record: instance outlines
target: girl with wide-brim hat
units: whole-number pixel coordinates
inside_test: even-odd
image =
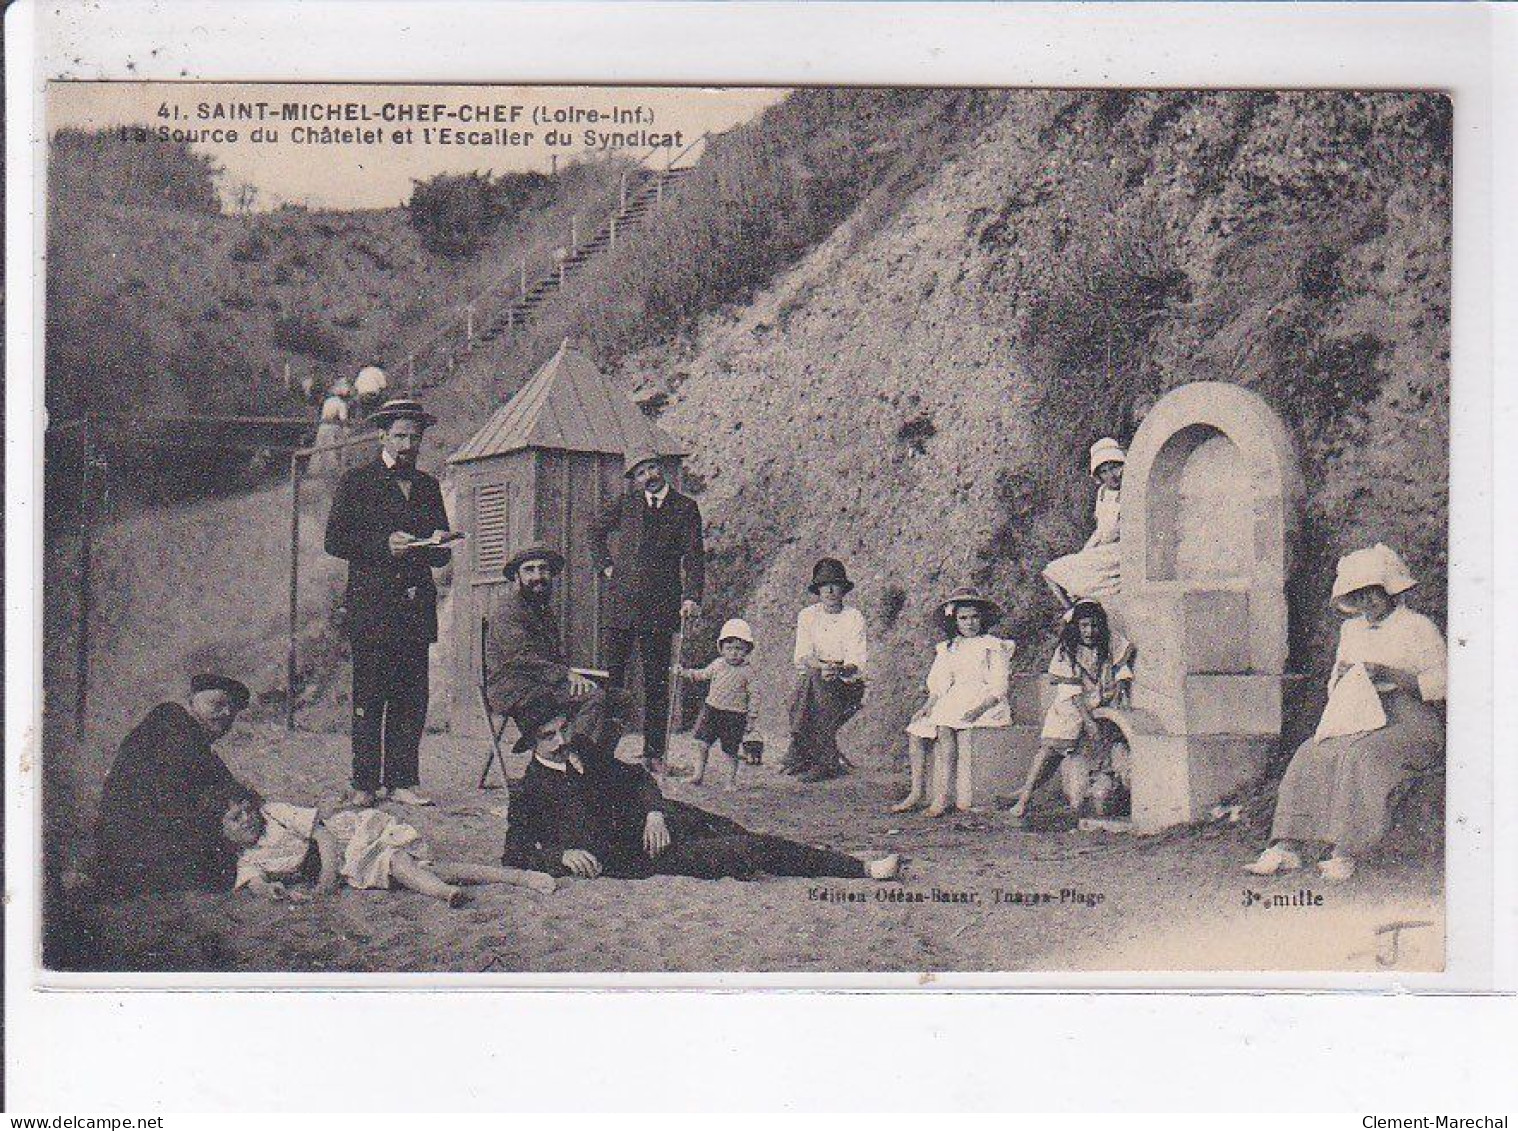
[[[937,645],[933,664],[926,680],[927,699],[908,725],[911,786],[908,795],[891,810],[902,813],[918,807],[923,800],[930,751],[933,755],[932,794],[926,815],[939,818],[949,809],[951,787],[958,769],[960,733],[971,729],[1007,727],[1012,722],[1009,698],[1009,659],[1016,646],[987,632],[1004,616],[999,604],[972,587],[960,587],[935,604],[932,617],[947,637]],[[957,807],[967,808],[968,783],[959,785]]]
[[[1341,881],[1351,877],[1359,860],[1380,842],[1390,826],[1393,802],[1407,781],[1442,762],[1446,732],[1440,710],[1446,695],[1447,659],[1444,638],[1432,620],[1404,606],[1401,595],[1417,584],[1399,554],[1379,543],[1341,557],[1331,597],[1332,606],[1346,616],[1328,684],[1329,698],[1315,735],[1298,748],[1280,784],[1269,846],[1246,870],[1262,876],[1301,868],[1306,844],[1329,847],[1317,866],[1324,880]]]

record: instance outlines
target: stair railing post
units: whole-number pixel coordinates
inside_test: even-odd
[[[466,307],[466,345],[472,345],[474,337],[474,306],[471,304]]]
[[[407,367],[407,389],[409,393],[414,389],[415,381],[415,353],[408,354]]]
[[[527,291],[527,265],[525,257],[520,264],[520,297],[525,299]]]
[[[627,174],[625,171],[620,175],[619,182],[619,210],[625,209],[627,204]]]
[[[656,205],[662,205],[664,182],[664,176],[655,173],[655,191]]]
[[[570,222],[570,248],[571,252],[577,251],[579,246],[578,233],[578,217],[572,214]]]

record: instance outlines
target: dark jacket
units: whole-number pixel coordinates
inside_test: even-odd
[[[501,593],[491,608],[488,632],[484,645],[485,670],[488,674],[487,697],[494,711],[509,715],[536,694],[548,693],[565,700],[568,694],[570,670],[559,640],[557,622],[551,605],[538,606],[525,599],[517,583],[500,587]]]
[[[222,837],[221,818],[231,801],[250,795],[211,748],[209,737],[190,713],[177,703],[158,704],[122,743],[106,779],[98,813],[96,831],[96,878],[106,890],[122,894],[200,887],[231,887],[238,850]]]
[[[451,552],[444,547],[394,558],[387,544],[391,533],[399,530],[422,538],[450,525],[437,479],[415,470],[409,500],[402,492],[391,469],[378,459],[344,473],[336,490],[325,533],[325,552],[350,563],[346,595],[349,634],[353,641],[373,645],[434,642],[438,639],[437,592],[431,568],[447,565]]]
[[[701,514],[695,501],[671,488],[662,507],[655,510],[647,506],[643,492],[632,490],[610,503],[592,530],[592,558],[597,571],[612,566],[608,598],[608,624],[612,627],[674,632],[679,626],[679,613],[682,600],[701,601],[704,587],[704,557]]]
[[[572,848],[591,852],[601,863],[605,875],[620,878],[638,878],[652,874],[653,864],[642,848],[643,829],[649,811],[665,811],[668,805],[650,774],[640,766],[587,754],[583,758],[583,773],[570,768],[561,773],[532,758],[524,775],[520,797],[512,799],[503,862],[505,866],[546,871],[554,875],[567,875],[561,855]]]

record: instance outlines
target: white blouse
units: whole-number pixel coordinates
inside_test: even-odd
[[[1343,624],[1329,687],[1330,692],[1344,671],[1355,664],[1372,663],[1416,675],[1420,695],[1424,701],[1443,701],[1447,691],[1447,655],[1445,642],[1437,626],[1427,617],[1399,605],[1380,622],[1373,624],[1362,616],[1351,618]],[[1394,690],[1396,685],[1379,680],[1375,687],[1382,692]]]
[[[1098,490],[1094,511],[1096,528],[1085,544],[1086,549],[1118,542],[1120,538],[1120,491],[1113,491],[1102,485]]]
[[[862,612],[854,607],[844,607],[839,613],[830,614],[820,602],[802,609],[797,620],[794,662],[798,668],[804,667],[806,659],[855,665],[863,676],[867,658],[866,623]]]

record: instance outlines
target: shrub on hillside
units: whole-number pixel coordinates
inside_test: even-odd
[[[274,343],[276,347],[298,354],[331,364],[338,364],[344,360],[345,350],[339,337],[317,316],[308,312],[295,312],[276,319],[274,326]]]
[[[489,173],[474,172],[460,175],[440,174],[424,181],[416,181],[406,210],[426,250],[451,258],[471,256],[499,226],[514,219],[548,183],[549,178],[537,172],[509,173],[494,178]]]
[[[177,209],[212,214],[222,211],[216,183],[222,171],[211,157],[193,152],[186,143],[128,139],[115,129],[92,131],[65,129],[52,135],[49,153],[50,193],[62,198],[107,200],[113,203]]]

